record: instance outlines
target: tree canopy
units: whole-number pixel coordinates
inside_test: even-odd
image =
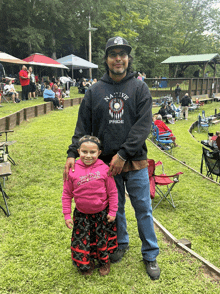
[[[100,0],[23,0],[0,0],[0,22],[1,26],[0,35],[0,50],[22,59],[36,52],[44,54],[55,59],[70,54],[74,54],[88,60],[88,54],[89,40],[88,36],[89,16],[91,17],[92,26],[98,29],[92,33],[92,61],[99,65],[99,76],[103,73],[102,59],[106,42],[110,37],[119,35],[126,38],[133,48],[132,53],[134,60],[133,66],[134,70],[144,72],[150,77],[167,74],[167,67],[160,62],[172,55],[179,55],[209,53],[216,53],[220,52],[219,34],[220,30],[219,10],[215,5],[218,0]]]

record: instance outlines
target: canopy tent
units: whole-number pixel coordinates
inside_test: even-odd
[[[6,53],[0,51],[0,61],[3,62],[9,63],[20,64],[28,64],[28,62],[22,60]]]
[[[56,60],[64,65],[71,67],[72,71],[72,78],[73,76],[73,70],[80,69],[97,68],[99,66],[86,60],[82,58],[76,56],[76,55],[71,54],[69,55],[58,59]]]
[[[165,64],[169,64],[169,69],[170,73],[175,70],[173,69],[176,67],[174,76],[175,78],[179,68],[181,71],[185,71],[188,66],[191,65],[198,65],[202,68],[203,72],[203,76],[204,78],[206,68],[208,64],[214,71],[214,77],[216,73],[216,64],[220,64],[220,57],[218,53],[212,53],[210,54],[204,54],[190,55],[172,56],[160,63]]]
[[[39,53],[36,53],[24,59],[22,59],[32,65],[38,66],[42,66],[58,68],[68,69],[68,67],[62,64],[55,60],[44,55]]]

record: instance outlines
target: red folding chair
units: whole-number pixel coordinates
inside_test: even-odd
[[[150,193],[152,201],[152,205],[153,211],[160,204],[163,199],[167,200],[174,209],[176,207],[175,206],[172,195],[171,196],[171,191],[175,185],[179,182],[179,175],[184,173],[180,172],[179,172],[173,175],[166,175],[164,172],[163,166],[161,161],[158,161],[155,165],[155,161],[152,159],[148,159],[148,169],[150,184]],[[162,165],[162,174],[158,175],[155,175],[155,168],[160,165]],[[160,199],[154,206],[154,199],[156,194],[159,195]],[[165,186],[167,187],[165,191],[161,188],[158,186]]]

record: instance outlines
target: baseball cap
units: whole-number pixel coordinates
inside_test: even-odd
[[[110,48],[116,48],[118,46],[122,47],[123,48],[127,51],[127,52],[129,55],[132,49],[133,48],[129,45],[127,40],[119,36],[116,37],[113,37],[108,40],[106,46],[105,51],[106,55],[108,51]]]

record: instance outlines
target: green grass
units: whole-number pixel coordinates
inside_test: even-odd
[[[112,265],[110,274],[105,277],[100,277],[97,271],[90,277],[82,277],[72,265],[70,255],[70,243],[71,231],[66,228],[63,217],[61,205],[62,183],[62,173],[66,158],[66,151],[74,131],[79,106],[65,108],[62,112],[51,112],[47,115],[32,119],[15,128],[9,139],[18,141],[10,147],[10,153],[17,165],[12,167],[12,174],[6,182],[6,191],[10,198],[8,202],[11,214],[8,218],[0,211],[0,294],[13,293],[31,294],[36,293],[77,293],[81,294],[106,293],[220,293],[219,284],[213,281],[205,274],[202,264],[168,243],[160,232],[156,230],[160,249],[160,254],[157,259],[161,269],[161,278],[157,281],[151,281],[146,274],[141,254],[141,242],[138,236],[137,226],[134,212],[128,199],[126,203],[126,213],[130,238],[130,250],[120,263]],[[149,158],[163,161],[166,172],[170,174],[180,171],[184,173],[173,191],[174,200],[177,208],[173,209],[167,202],[163,202],[154,212],[154,217],[164,225],[177,239],[186,238],[192,242],[192,249],[220,268],[219,233],[219,219],[220,211],[218,186],[207,181],[160,152],[151,142],[147,141],[149,152]],[[174,155],[184,160],[198,170],[201,157],[201,146],[187,131],[197,114],[189,114],[189,121],[180,121],[171,126],[181,148],[174,149]],[[215,104],[207,106],[207,115],[210,108]],[[3,205],[3,201],[0,197],[0,204]]]

